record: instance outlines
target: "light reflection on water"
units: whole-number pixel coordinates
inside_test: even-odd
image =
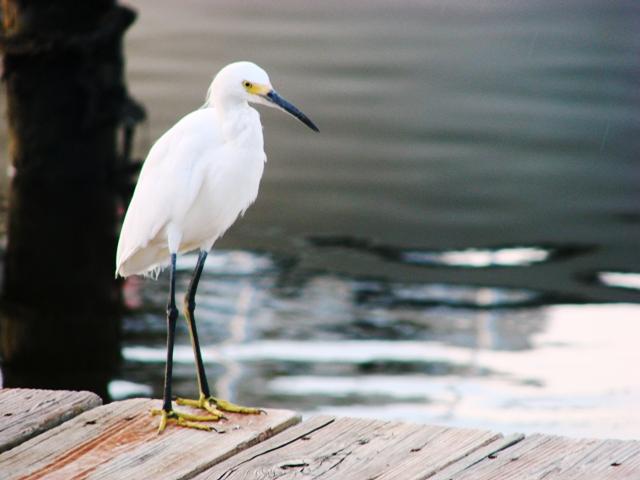
[[[603,284],[612,287],[625,288],[627,289],[640,290],[640,273],[624,272],[599,272],[597,275],[597,279]]]
[[[404,254],[404,260],[409,263],[476,268],[496,266],[525,266],[545,261],[549,258],[550,252],[542,248],[532,247],[513,247],[494,250],[471,249],[445,252],[425,252],[409,251]]]
[[[197,317],[208,374],[218,392],[243,403],[300,410],[307,415],[318,412],[405,420],[515,432],[543,431],[568,435],[631,438],[638,436],[640,415],[634,407],[640,399],[640,385],[630,372],[640,360],[637,339],[640,335],[640,304],[575,305],[532,305],[530,297],[505,294],[505,289],[477,288],[479,299],[494,298],[490,305],[484,300],[472,302],[473,294],[455,303],[457,285],[445,303],[434,301],[430,285],[389,287],[384,302],[361,291],[371,289],[370,281],[331,275],[313,275],[299,285],[288,285],[287,272],[270,255],[238,251],[214,251],[198,297]],[[164,324],[160,314],[150,317],[143,313],[126,318],[123,378],[111,383],[110,392],[116,398],[160,393],[165,352]],[[182,395],[196,395],[193,356],[184,324],[180,325],[175,353],[175,391]],[[138,286],[146,302],[162,306],[167,280],[164,274],[158,282],[149,280]],[[179,284],[183,290],[196,257],[190,254],[179,261]],[[412,292],[407,302],[406,288]],[[437,288],[446,293],[446,285]]]

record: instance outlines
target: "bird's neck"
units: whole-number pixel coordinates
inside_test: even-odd
[[[260,121],[259,113],[245,101],[238,101],[227,99],[218,99],[215,103],[215,109],[225,141],[246,148],[256,148],[263,149],[263,144],[262,127]]]

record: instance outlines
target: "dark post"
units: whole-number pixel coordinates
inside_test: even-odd
[[[115,0],[2,0],[2,35],[0,39],[8,104],[9,152],[13,172],[9,197],[8,242],[4,263],[0,336],[5,386],[87,388],[105,396],[107,380],[119,358],[119,328],[120,294],[114,275],[118,194],[118,130],[132,110],[123,79],[122,36],[135,17],[133,10],[116,5]]]

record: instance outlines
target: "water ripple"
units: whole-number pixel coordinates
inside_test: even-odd
[[[389,245],[378,244],[368,239],[345,236],[313,236],[307,238],[312,245],[321,248],[341,248],[366,252],[383,258],[392,261],[415,265],[435,267],[474,268],[486,268],[525,267],[546,262],[567,259],[591,251],[592,247],[576,244],[502,245],[493,247],[438,250],[433,249],[405,248]]]
[[[610,287],[621,288],[636,290],[640,290],[640,273],[628,272],[609,272],[606,271],[597,273],[597,279],[603,284]]]

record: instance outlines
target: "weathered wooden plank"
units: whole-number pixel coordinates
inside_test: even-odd
[[[525,438],[524,434],[516,433],[501,438],[475,451],[455,462],[449,465],[428,478],[431,480],[441,480],[455,478],[455,475],[488,458],[494,458],[500,452],[512,446],[521,441]]]
[[[21,389],[17,388],[0,389],[0,452],[7,450],[88,410],[101,405],[102,401],[98,396],[90,392]]]
[[[134,399],[114,403],[93,409],[0,455],[0,469],[3,479],[33,480],[42,478],[53,479],[99,479],[152,478],[156,480],[174,480],[190,478],[209,467],[250,446],[269,437],[299,421],[299,416],[293,412],[282,410],[268,410],[266,415],[229,415],[229,419],[213,425],[225,433],[208,432],[178,427],[170,425],[161,435],[157,433],[158,418],[149,416],[149,408],[161,406],[158,400]]]
[[[451,478],[453,474],[470,467],[490,456],[492,456],[505,449],[519,442],[524,439],[524,435],[520,433],[516,433],[505,437],[501,436],[494,441],[484,446],[472,451],[456,460],[438,471],[431,472],[427,478],[431,480],[446,478]],[[375,480],[386,480],[396,477],[388,477],[384,475]]]
[[[501,435],[484,431],[398,423],[375,420],[323,417],[315,417],[275,437],[210,468],[195,478],[199,480],[230,480],[276,478],[281,480],[306,478],[362,480],[376,478],[411,480],[426,478],[443,468],[479,449],[500,441]]]
[[[576,439],[535,434],[477,463],[445,477],[438,476],[433,479],[476,480],[500,479],[505,480],[544,480],[613,479],[617,480],[632,479],[636,480],[640,478],[640,441]]]
[[[640,479],[640,441],[604,440],[583,440],[534,434],[524,440],[522,435],[503,436],[484,431],[346,418],[315,417],[274,437],[268,438],[299,421],[299,417],[290,411],[270,410],[268,415],[256,416],[230,415],[229,421],[214,425],[225,433],[204,432],[171,426],[161,435],[156,434],[157,418],[149,417],[148,410],[160,402],[144,399],[129,400],[91,409],[56,427],[51,426],[100,403],[99,398],[91,393],[16,389],[0,389],[0,447],[23,442],[0,455],[0,476],[3,480],[145,478],[160,479],[233,480],[263,478],[296,479],[330,479],[475,480],[602,479]]]

